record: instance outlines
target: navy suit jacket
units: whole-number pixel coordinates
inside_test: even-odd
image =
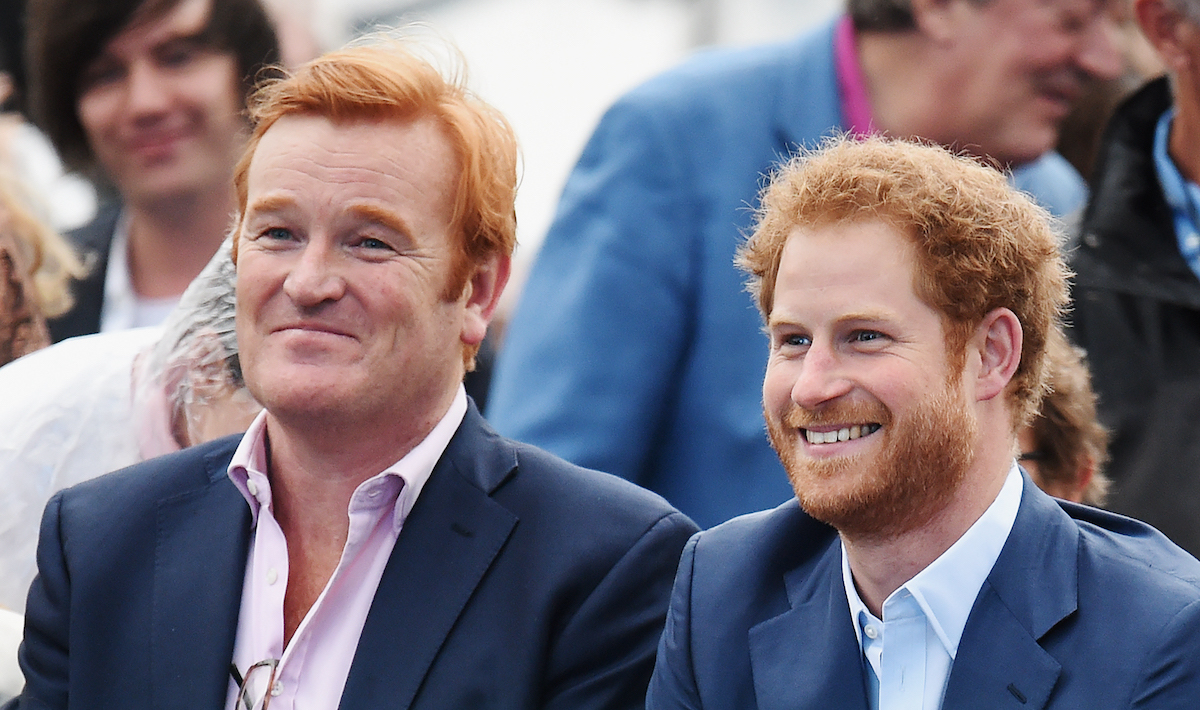
[[[1013,530],[971,610],[947,684],[942,708],[980,710],[995,708],[1098,710],[1102,708],[1200,708],[1200,563],[1150,527],[1127,518],[1050,499],[1027,479]],[[836,531],[806,516],[794,500],[774,510],[737,519],[694,537],[685,548],[647,702],[647,709],[685,708],[867,710],[863,664],[841,577],[841,553]]]
[[[696,526],[660,498],[619,479],[572,466],[541,451],[497,436],[472,406],[406,521],[375,595],[344,690],[341,708],[641,708],[681,548]],[[225,705],[251,528],[248,505],[225,474],[239,437],[231,437],[131,467],[58,493],[46,507],[38,550],[39,576],[31,586],[20,662],[28,684],[11,708],[213,709]]]

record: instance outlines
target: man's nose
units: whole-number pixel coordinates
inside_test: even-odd
[[[1091,77],[1103,80],[1113,80],[1121,77],[1125,69],[1125,56],[1122,50],[1121,31],[1113,17],[1106,11],[1096,17],[1082,38],[1077,57],[1078,66]]]
[[[843,360],[836,351],[828,346],[815,341],[805,355],[800,365],[800,372],[792,387],[791,398],[794,403],[806,409],[815,409],[825,403],[847,394],[852,390],[852,382],[845,376]]]
[[[336,301],[345,294],[346,281],[340,272],[337,256],[329,250],[309,242],[305,247],[285,279],[284,286],[285,294],[299,307],[312,307],[328,301]]]
[[[127,94],[126,101],[128,110],[136,115],[153,114],[166,110],[170,101],[169,90],[165,84],[164,79],[156,69],[147,62],[136,62],[130,66],[126,80],[127,84]]]

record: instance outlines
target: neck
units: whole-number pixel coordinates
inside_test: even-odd
[[[348,508],[354,491],[366,480],[380,473],[407,454],[428,432],[399,444],[376,437],[371,441],[349,433],[335,443],[327,439],[313,440],[268,414],[267,425],[270,476],[273,511],[287,544],[289,565],[288,580],[284,601],[284,642],[286,646],[336,570],[348,538],[349,528]]]
[[[1191,77],[1172,77],[1172,88],[1177,111],[1172,122],[1168,142],[1168,152],[1185,179],[1193,183],[1200,184],[1200,120],[1200,98],[1191,88]]]
[[[149,298],[164,298],[180,295],[216,252],[227,233],[235,206],[232,188],[227,193],[192,195],[126,204],[125,208],[129,217],[129,259],[131,283],[136,294]]]
[[[945,505],[925,523],[919,527],[894,536],[882,537],[841,535],[856,588],[864,603],[876,617],[882,618],[882,606],[887,597],[931,564],[963,536],[995,500],[1003,485],[1012,462],[1013,451],[1011,442],[1001,452],[992,447],[988,450],[979,450],[975,461],[953,494],[945,501]]]

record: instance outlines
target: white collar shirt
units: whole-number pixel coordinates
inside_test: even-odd
[[[996,498],[983,514],[950,548],[884,600],[882,620],[875,617],[861,600],[853,581],[844,543],[841,547],[843,581],[857,640],[868,663],[867,674],[868,699],[873,710],[939,710],[947,682],[969,614],[980,591],[1007,540],[1017,517],[1024,481],[1014,461]]]
[[[244,436],[229,465],[228,474],[247,501],[252,513],[253,536],[250,543],[232,663],[242,673],[261,660],[279,660],[270,707],[274,710],[335,710],[338,706],[363,627],[385,567],[407,517],[467,411],[466,391],[460,386],[451,406],[429,435],[399,461],[356,487],[348,507],[349,531],[341,558],[325,587],[284,648],[283,604],[288,576],[287,543],[273,512],[265,443],[265,412],[259,415]],[[231,678],[226,705],[227,710],[235,709],[237,687]]]
[[[130,269],[128,236],[129,230],[128,212],[122,211],[115,225],[105,273],[103,301],[101,307],[100,332],[111,332],[135,328],[161,325],[179,302],[181,295],[162,298],[144,298],[137,295],[133,288]]]

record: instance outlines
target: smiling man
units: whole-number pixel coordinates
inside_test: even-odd
[[[1093,79],[1115,77],[1122,69],[1112,12],[1118,0],[848,0],[847,14],[798,38],[775,45],[709,51],[632,91],[605,114],[564,190],[561,204],[504,338],[486,412],[500,431],[589,467],[612,472],[657,491],[704,527],[781,503],[789,494],[780,466],[757,426],[763,340],[760,321],[746,299],[733,258],[765,174],[792,152],[839,131],[919,138],[968,151],[1012,170],[1012,182],[1060,217],[1082,205],[1085,194],[1082,178],[1052,150],[1071,103]],[[803,2],[776,3],[804,13]]]
[[[93,221],[69,235],[90,260],[90,274],[74,284],[75,308],[49,323],[52,339],[161,323],[193,278],[199,274],[225,238],[235,206],[232,171],[248,136],[244,102],[264,66],[279,60],[277,39],[267,13],[257,0],[39,0],[29,3],[31,105],[34,116],[69,165],[99,178],[116,190],[118,200],[101,211]]]
[[[642,708],[679,554],[696,526],[657,496],[618,478],[578,468],[538,450],[500,437],[484,421],[462,387],[509,274],[516,224],[517,146],[509,125],[499,113],[419,57],[418,48],[398,41],[334,52],[265,87],[253,107],[254,131],[236,173],[237,336],[243,380],[264,409],[244,436],[227,438],[68,489],[46,506],[21,658],[27,684],[17,707],[379,708]]]
[[[1132,520],[1049,498],[1015,464],[1017,431],[1035,413],[1044,388],[1045,345],[1066,303],[1066,270],[1045,213],[1007,185],[999,173],[939,148],[873,139],[860,143],[842,138],[785,166],[764,194],[758,225],[739,257],[767,325],[770,349],[762,393],[769,436],[797,497],[773,510],[742,517],[695,536],[685,549],[648,699],[648,708],[771,707],[896,710],[998,707],[1064,708],[1183,708],[1200,696],[1200,564],[1150,527]]]

